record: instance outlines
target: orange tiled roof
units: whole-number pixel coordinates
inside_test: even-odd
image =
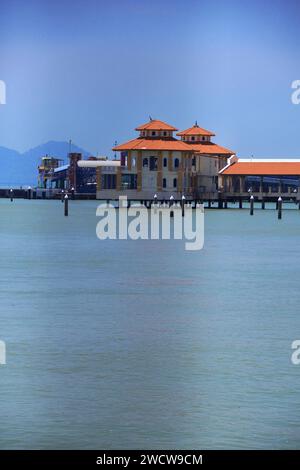
[[[189,144],[186,144],[193,149],[192,150],[196,153],[207,154],[211,155],[212,154],[217,154],[232,155],[236,153],[229,149],[227,149],[212,142],[202,143],[197,143],[193,142]]]
[[[186,151],[190,152],[194,150],[190,146],[183,142],[176,139],[150,139],[138,138],[129,141],[123,144],[117,146],[113,148],[114,151],[137,150],[163,150]]]
[[[180,136],[199,135],[204,136],[214,136],[216,135],[212,132],[198,126],[198,124],[195,124],[194,126],[188,129],[181,131],[175,135]]]
[[[263,160],[260,162],[256,161],[254,162],[246,161],[248,162],[238,161],[229,166],[224,168],[220,173],[226,175],[242,175],[254,176],[285,175],[300,175],[300,160],[296,161],[280,161],[276,162],[273,160],[268,161]]]
[[[150,121],[142,125],[138,126],[135,130],[139,131],[144,130],[158,130],[156,131],[162,130],[177,131],[178,129],[162,121],[158,120],[153,120],[151,119]]]

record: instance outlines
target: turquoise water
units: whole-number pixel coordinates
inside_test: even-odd
[[[300,448],[300,366],[291,365],[291,342],[300,338],[299,282],[300,278],[300,211],[284,211],[282,221],[278,221],[274,210],[256,211],[252,218],[246,210],[205,211],[205,249],[197,252],[186,252],[181,241],[99,241],[96,237],[95,201],[70,201],[70,217],[63,218],[63,205],[57,201],[0,201],[0,311],[1,319],[0,338],[7,344],[7,365],[0,367],[0,448],[42,449],[135,448],[268,448],[277,449]]]

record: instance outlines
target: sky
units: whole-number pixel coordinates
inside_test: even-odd
[[[121,143],[135,137],[135,127],[147,121],[149,117],[163,120],[182,130],[191,126],[197,120],[199,125],[216,133],[215,142],[233,150],[242,157],[300,157],[300,106],[291,103],[292,82],[300,78],[300,2],[292,0],[273,0],[244,2],[239,0],[96,0],[0,0],[0,80],[5,81],[7,90],[6,105],[0,105],[0,145],[22,151],[51,140],[70,140],[95,154],[112,156],[111,148],[115,141]]]

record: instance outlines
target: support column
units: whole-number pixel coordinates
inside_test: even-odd
[[[181,153],[180,162],[179,167],[177,173],[177,188],[179,192],[182,192],[183,190],[183,165],[184,153]]]
[[[97,191],[101,191],[102,187],[102,177],[101,179],[102,173],[102,169],[101,167],[97,167],[96,170],[96,189]]]
[[[138,151],[137,160],[137,191],[141,191],[142,189],[142,151],[140,150]]]
[[[243,192],[244,191],[243,182],[243,177],[241,176],[240,175],[239,180],[240,192]]]
[[[169,151],[168,156],[168,171],[173,171],[173,152],[171,151]]]
[[[117,167],[116,182],[116,190],[120,191],[121,189],[121,167]]]
[[[127,156],[127,167],[130,172],[132,168],[132,157],[131,150],[129,150]]]
[[[259,190],[261,194],[263,191],[263,177],[260,177],[260,189]]]
[[[162,191],[162,180],[163,182],[162,174],[163,162],[162,151],[159,151],[158,154],[157,175],[157,191]]]

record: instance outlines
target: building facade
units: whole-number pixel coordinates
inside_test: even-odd
[[[120,166],[110,173],[108,169],[97,167],[97,199],[117,198],[120,193],[134,199],[153,199],[154,195],[161,199],[167,199],[172,196],[176,199],[180,199],[184,195],[187,199],[204,196],[218,191],[218,173],[221,168],[226,165],[227,158],[234,153],[212,142],[211,137],[215,135],[211,132],[199,127],[197,122],[193,127],[180,132],[176,135],[181,139],[174,138],[174,134],[178,129],[162,121],[149,119],[151,120],[135,129],[139,134],[137,138],[116,146],[113,150],[120,153]]]
[[[44,188],[64,190],[74,188],[77,194],[94,194],[99,199],[116,199],[120,195],[125,195],[134,200],[153,199],[155,194],[159,200],[168,199],[172,196],[176,199],[180,199],[184,195],[187,199],[211,197],[218,191],[218,173],[226,164],[228,159],[234,152],[218,145],[211,140],[216,134],[198,126],[197,121],[194,126],[173,135],[179,130],[171,125],[159,120],[150,119],[148,123],[138,126],[135,130],[139,133],[136,138],[114,147],[112,151],[119,152],[119,157],[114,160],[109,160],[105,157],[93,157],[83,160],[81,153],[69,153],[69,164],[59,166],[59,160],[55,159],[45,160],[39,168],[39,179]],[[46,162],[49,167],[45,174]]]

